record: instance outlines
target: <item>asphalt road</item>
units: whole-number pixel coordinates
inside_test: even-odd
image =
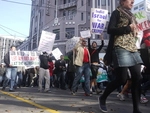
[[[26,88],[22,88],[18,89],[14,92],[9,92],[8,89],[5,91],[0,91],[0,113],[101,113],[100,109],[99,111],[98,103],[97,99],[99,95],[93,94],[93,96],[91,97],[84,96],[84,92],[80,87],[79,89],[75,96],[71,95],[71,92],[68,90],[64,90],[52,88],[52,92],[48,93],[42,93],[38,92],[37,87],[33,88],[27,87]],[[117,92],[114,91],[108,98],[107,101],[108,113],[132,113],[132,107],[131,94],[125,101],[121,101],[116,97],[117,93]],[[140,104],[140,106],[142,113],[150,113],[150,103],[146,103],[148,104]],[[150,101],[150,93],[148,93],[147,97]]]

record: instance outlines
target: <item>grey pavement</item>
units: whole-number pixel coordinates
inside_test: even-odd
[[[81,87],[79,89],[75,96],[71,95],[71,92],[68,90],[64,90],[53,88],[52,87],[52,92],[48,93],[42,93],[38,92],[37,87],[32,88],[28,87],[25,88],[21,88],[16,90],[16,92],[11,92],[11,93],[7,90],[4,92],[0,91],[0,113],[103,113],[99,110],[98,103],[98,96],[100,95],[93,94],[93,97],[85,96],[84,97],[84,93]],[[117,93],[115,91],[108,97],[107,102],[108,113],[132,113],[132,107],[131,94],[125,101],[121,101],[116,97]],[[146,103],[148,104],[140,104],[140,106],[142,113],[149,113],[150,111],[150,103]],[[150,94],[149,92],[147,97],[150,101]],[[15,96],[15,97],[12,96],[16,95]]]

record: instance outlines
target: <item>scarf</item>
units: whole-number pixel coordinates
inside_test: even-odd
[[[128,20],[129,18],[130,23],[133,24],[131,23],[137,24],[136,18],[135,17],[130,10],[128,10],[120,6],[116,8],[118,9],[116,10],[118,10],[125,15]]]

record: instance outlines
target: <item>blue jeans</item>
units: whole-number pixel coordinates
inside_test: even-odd
[[[3,80],[3,75],[0,75],[0,85]]]
[[[81,66],[76,66],[75,78],[74,79],[73,83],[72,88],[71,88],[73,92],[76,92],[77,89],[81,78],[83,74],[85,78],[84,86],[84,90],[86,94],[90,94],[90,76],[91,72],[90,65],[89,63],[83,63],[83,65]]]
[[[10,79],[10,90],[13,90],[13,86],[14,87],[17,74],[17,68],[7,68],[6,71],[6,76],[4,80],[3,87],[6,87],[8,84]]]
[[[66,88],[66,84],[65,80],[66,76],[66,71],[61,71],[63,72],[58,72],[57,76],[58,86],[61,88]]]
[[[22,72],[17,72],[16,80],[15,81],[15,85],[20,87],[22,83],[23,77]]]

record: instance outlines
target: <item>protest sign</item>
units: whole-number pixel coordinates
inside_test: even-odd
[[[10,51],[10,64],[13,66],[24,66],[29,68],[30,67],[34,67],[39,66],[40,63],[39,58],[37,51]]]
[[[72,38],[67,40],[66,45],[66,53],[70,52],[72,49],[73,51],[73,49],[75,46],[79,41],[80,37],[74,37]]]
[[[93,35],[94,34],[98,34],[98,35],[102,33],[104,31],[106,24],[106,23],[108,19],[108,10],[101,9],[97,8],[91,8],[91,16],[90,25],[90,29]]]
[[[45,52],[50,53],[51,53],[54,43],[56,35],[56,34],[50,32],[44,31],[42,31],[42,32],[39,44],[38,51],[43,52],[47,51]]]
[[[81,31],[80,34],[82,38],[86,38],[91,37],[91,33],[90,30],[85,30],[87,31]]]
[[[149,29],[150,27],[150,21],[148,20],[148,16],[146,12],[143,10],[141,11],[135,12],[134,15],[135,16],[138,23],[137,25],[138,29],[143,31]]]
[[[59,49],[57,48],[53,50],[52,53],[56,60],[59,60],[61,55],[63,55]]]

